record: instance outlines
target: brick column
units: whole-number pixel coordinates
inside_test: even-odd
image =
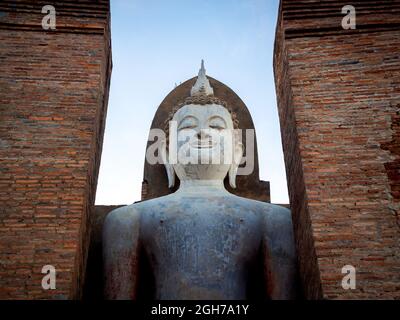
[[[385,299],[400,298],[400,228],[399,219],[400,197],[400,159],[399,136],[400,84],[400,1],[329,1],[318,2],[310,0],[295,1],[281,0],[276,36],[274,65],[277,95],[291,206],[293,216],[302,282],[306,299],[326,298],[331,299]],[[342,277],[341,270],[346,264],[356,267],[356,290],[344,290],[341,285]],[[349,4],[356,6],[356,29],[344,30],[341,25],[344,16],[341,12],[342,7]]]
[[[111,53],[109,19],[109,0],[89,1],[1,1],[0,7],[0,299],[60,299],[80,297],[86,261],[88,242],[88,221],[93,209],[108,97],[109,80],[111,71]],[[52,264],[56,269],[56,290],[43,290],[41,286],[43,265]],[[41,24],[44,15],[41,11],[44,4],[54,5],[56,12],[56,30],[43,30]]]

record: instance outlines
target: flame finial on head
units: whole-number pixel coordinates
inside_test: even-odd
[[[191,96],[206,95],[204,96],[213,95],[214,93],[213,88],[212,88],[206,75],[206,71],[204,67],[204,61],[202,58],[201,63],[201,68],[200,68],[196,82],[192,88],[191,91]]]

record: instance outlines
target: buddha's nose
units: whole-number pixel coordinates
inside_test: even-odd
[[[199,130],[197,134],[197,139],[202,140],[209,139],[210,137],[210,136],[206,131],[202,129],[203,130]]]

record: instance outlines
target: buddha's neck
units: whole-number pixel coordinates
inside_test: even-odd
[[[199,180],[194,179],[192,180],[184,180],[180,181],[180,185],[177,193],[200,194],[224,194],[229,192],[225,189],[223,180]]]

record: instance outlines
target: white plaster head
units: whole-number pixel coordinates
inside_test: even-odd
[[[166,169],[170,188],[175,185],[175,173],[180,180],[223,180],[228,173],[231,187],[236,188],[236,175],[243,153],[243,145],[233,129],[237,129],[237,121],[224,102],[213,96],[213,90],[205,74],[203,61],[196,83],[192,88],[190,97],[173,111],[172,119],[169,119],[169,139],[162,144],[162,156]]]

